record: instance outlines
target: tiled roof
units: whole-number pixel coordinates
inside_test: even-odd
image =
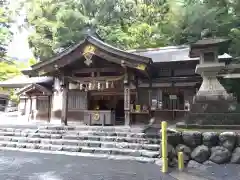
[[[171,46],[167,47],[157,48],[149,49],[135,50],[131,50],[127,51],[129,52],[143,56],[145,56],[151,58],[153,62],[169,62],[180,61],[199,60],[199,58],[191,58],[189,57],[189,53],[190,47],[188,46]],[[219,59],[225,59],[232,58],[231,56],[225,53],[225,54],[219,56]]]
[[[53,78],[51,77],[45,77],[47,76],[39,77],[30,77],[26,76],[22,75],[24,76],[17,76],[13,78],[9,79],[5,81],[0,82],[0,87],[18,88],[21,88],[22,87],[30,84],[41,83],[53,81]]]

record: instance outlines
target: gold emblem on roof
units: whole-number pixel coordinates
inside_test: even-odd
[[[94,53],[96,49],[93,45],[88,45],[84,48],[83,55],[85,57],[86,61],[83,62],[88,66],[90,66],[91,63],[92,65],[92,60],[91,60]]]
[[[146,65],[144,64],[138,64],[136,68],[143,71],[146,69]]]

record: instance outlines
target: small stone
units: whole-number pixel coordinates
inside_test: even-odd
[[[192,152],[191,154],[191,158],[199,163],[203,163],[204,161],[208,160],[208,159],[210,156],[210,151],[208,147],[203,145],[196,147]]]
[[[202,136],[201,132],[195,131],[185,131],[187,132],[183,132],[182,135],[183,140],[184,144],[185,144],[190,147],[194,148],[202,144]]]
[[[215,132],[204,132],[203,135],[203,145],[210,147],[217,146],[219,141],[219,134]]]
[[[220,164],[226,163],[229,162],[230,158],[231,158],[231,154],[229,150],[227,148],[220,146],[215,146],[217,147],[212,147],[211,150],[211,155],[209,159],[210,160],[215,163]]]
[[[231,163],[236,164],[240,164],[240,147],[238,147],[233,151],[231,159]]]
[[[237,136],[235,132],[224,132],[219,135],[219,139],[220,145],[226,148],[230,151],[232,151],[234,148],[236,144]]]

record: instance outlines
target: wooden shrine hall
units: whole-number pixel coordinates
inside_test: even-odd
[[[82,42],[60,53],[56,56],[48,60],[40,62],[32,66],[31,69],[22,72],[31,78],[41,76],[51,77],[52,81],[38,83],[37,81],[30,86],[22,88],[19,92],[21,108],[21,112],[35,113],[35,118],[52,120],[57,119],[66,125],[68,120],[75,121],[90,125],[121,125],[148,124],[150,117],[154,116],[157,122],[163,120],[171,120],[183,118],[188,109],[194,95],[201,82],[201,77],[195,74],[195,68],[199,61],[197,58],[188,58],[189,47],[183,46],[141,50],[124,51],[111,46],[105,43],[100,39],[93,36],[87,36]],[[26,104],[26,98],[35,98],[35,103]],[[231,57],[225,56],[219,58],[223,61],[227,61]]]

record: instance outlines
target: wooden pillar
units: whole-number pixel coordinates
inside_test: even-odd
[[[154,116],[152,112],[152,108],[151,110],[152,106],[152,81],[150,78],[149,83],[148,95],[149,97],[149,113],[150,119],[153,115]]]
[[[124,125],[129,126],[131,122],[130,117],[130,91],[129,79],[129,75],[126,66],[125,68],[124,84],[124,108],[125,118],[124,118],[125,120]]]
[[[50,122],[51,118],[51,97],[52,96],[48,95],[48,117],[47,122]]]
[[[138,82],[139,84],[138,78],[139,77],[135,76],[135,80],[136,94],[136,100],[135,104],[139,105],[139,91]]]
[[[68,105],[68,96],[69,84],[68,80],[64,77],[62,80],[62,109],[61,120],[62,124],[67,125],[67,121]]]

